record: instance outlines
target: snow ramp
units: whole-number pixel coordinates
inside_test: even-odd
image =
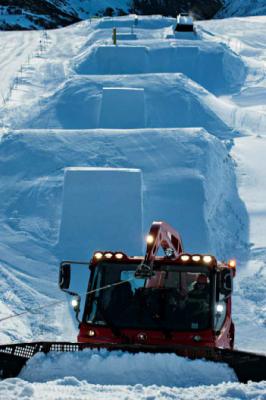
[[[81,52],[73,61],[73,69],[77,74],[94,75],[110,75],[133,74],[162,73],[182,73],[216,95],[228,94],[237,91],[243,83],[246,77],[246,68],[242,60],[225,45],[218,44],[200,40],[196,41],[190,40],[178,42],[179,41],[164,41],[159,45],[155,45],[147,41],[143,40],[133,45],[123,43],[116,46],[99,44],[89,47]]]
[[[73,129],[118,128],[124,129],[149,128],[203,127],[210,133],[218,137],[227,138],[235,135],[230,126],[232,110],[226,106],[218,99],[183,75],[178,74],[169,74],[123,75],[115,76],[81,76],[71,78],[52,96],[47,104],[47,99],[40,102],[40,112],[26,115],[22,113],[19,119],[20,110],[16,110],[16,118],[13,122],[17,128],[54,128]],[[105,110],[111,104],[111,110]]]
[[[10,225],[15,219],[14,209],[20,217],[16,222],[16,228],[39,240],[43,247],[49,249],[57,243],[61,218],[64,172],[66,167],[89,167],[126,168],[141,169],[143,176],[143,226],[146,233],[153,220],[166,220],[180,231],[183,238],[185,247],[188,251],[209,252],[214,253],[223,258],[235,253],[236,238],[239,245],[239,254],[245,251],[248,232],[246,211],[238,196],[234,172],[227,148],[217,139],[200,128],[180,129],[94,130],[27,130],[9,133],[3,136],[0,148],[1,196],[0,210],[5,222]],[[31,207],[27,206],[30,197]],[[126,237],[129,242],[132,237]]]

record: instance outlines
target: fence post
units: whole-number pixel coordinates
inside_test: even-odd
[[[112,38],[113,40],[113,44],[116,45],[117,45],[117,32],[116,28],[113,28]]]

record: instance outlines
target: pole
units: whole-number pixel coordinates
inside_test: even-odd
[[[113,40],[113,44],[116,45],[117,45],[117,29],[115,28],[113,28],[112,38]]]

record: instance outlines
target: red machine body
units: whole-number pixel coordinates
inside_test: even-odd
[[[214,256],[197,254],[192,255],[184,253],[180,236],[168,224],[161,222],[154,222],[147,237],[147,249],[144,257],[129,257],[121,252],[95,252],[90,264],[91,275],[88,287],[88,293],[82,321],[79,326],[78,342],[94,344],[103,347],[113,344],[133,344],[146,346],[173,346],[178,345],[197,346],[232,349],[234,342],[234,325],[232,321],[231,308],[232,279],[235,274],[235,264],[218,263]],[[95,281],[101,268],[106,272],[101,272],[101,278],[120,268],[125,268],[131,273],[135,270],[135,277],[142,279],[143,287],[135,289],[135,298],[139,292],[145,293],[146,303],[141,303],[143,308],[148,307],[150,298],[156,294],[162,296],[156,301],[159,305],[166,302],[166,314],[171,306],[167,306],[171,299],[169,293],[176,293],[175,283],[168,278],[170,274],[175,280],[175,274],[179,274],[179,301],[185,303],[185,298],[188,294],[188,286],[194,285],[190,281],[195,274],[199,278],[205,275],[209,282],[208,309],[205,313],[207,318],[209,313],[209,325],[202,330],[200,324],[194,323],[193,329],[186,329],[182,324],[181,313],[186,319],[188,311],[171,315],[166,323],[159,313],[148,310],[158,325],[149,322],[145,327],[145,321],[138,327],[132,326],[134,318],[126,322],[122,320],[119,327],[114,323],[116,313],[125,315],[125,321],[128,316],[126,305],[124,311],[119,311],[121,302],[126,304],[125,298],[121,297],[117,307],[117,311],[113,312],[112,316],[96,317],[97,312],[104,315],[103,309],[97,310],[92,318],[92,309],[100,308],[99,303],[103,301],[100,294],[102,289],[98,290]],[[114,279],[109,282],[103,281],[100,286],[106,284],[110,286],[122,285],[125,281]],[[174,322],[172,327],[168,327],[175,315],[181,320],[177,330]],[[165,253],[164,257],[157,255],[161,247]],[[136,302],[133,295],[131,302]],[[216,318],[221,319],[217,325]],[[193,322],[188,326],[191,328]]]

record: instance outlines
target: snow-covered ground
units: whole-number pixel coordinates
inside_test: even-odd
[[[224,259],[236,257],[239,263],[234,298],[234,318],[236,325],[236,347],[266,353],[266,205],[265,150],[266,104],[265,53],[266,17],[260,17],[204,22],[197,24],[198,36],[185,34],[175,38],[171,30],[172,18],[140,17],[132,37],[133,16],[92,21],[85,21],[57,31],[41,32],[0,33],[0,42],[9,44],[0,55],[1,123],[0,160],[0,277],[0,318],[28,309],[28,315],[1,322],[0,343],[39,340],[75,340],[75,331],[66,301],[59,305],[42,309],[42,313],[30,313],[32,308],[65,298],[57,289],[57,269],[63,245],[59,237],[63,201],[64,169],[71,167],[101,167],[141,169],[143,178],[143,226],[146,233],[152,220],[164,219],[180,231],[187,251],[211,252]],[[93,355],[84,360],[79,354],[76,371],[72,370],[73,360],[46,360],[47,367],[37,379],[49,383],[32,383],[30,378],[36,369],[35,358],[22,377],[0,383],[1,398],[99,398],[229,398],[265,398],[266,383],[239,385],[226,365],[220,372],[201,361],[199,366],[186,360],[170,362],[166,354],[158,361],[161,380],[154,370],[151,378],[149,371],[152,362],[147,354],[140,362],[137,358]],[[83,367],[90,369],[93,357],[104,375],[95,372],[94,379],[85,376]],[[127,365],[135,365],[135,381],[123,379]],[[111,37],[114,25],[122,35],[117,47],[112,46]],[[102,226],[91,225],[92,235],[101,241]],[[55,375],[45,375],[51,365]],[[63,378],[66,370],[75,377]],[[98,203],[89,205],[99,213]],[[79,226],[73,226],[73,231],[79,236]],[[113,374],[116,369],[120,379],[111,375],[110,366]],[[107,225],[107,232],[111,237],[112,229]],[[191,377],[184,381],[183,374]]]

